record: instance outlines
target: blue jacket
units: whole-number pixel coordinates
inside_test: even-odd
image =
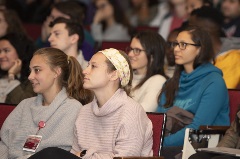
[[[198,129],[200,125],[230,125],[229,112],[229,104],[228,91],[226,87],[225,83],[222,77],[222,72],[217,68],[211,64],[207,63],[202,65],[198,67],[192,72],[188,74],[184,70],[181,74],[179,84],[179,89],[174,100],[173,105],[177,106],[194,114],[194,117],[192,123],[188,125],[184,128],[173,134],[164,138],[163,146],[182,146],[184,141],[185,128],[191,128]],[[157,111],[165,113],[169,108],[164,108],[163,106],[166,100],[164,92],[160,98],[160,99]]]

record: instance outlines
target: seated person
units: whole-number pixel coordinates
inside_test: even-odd
[[[168,117],[171,113],[172,117],[167,119],[166,127],[168,134],[165,136],[163,144],[165,148],[172,146],[183,146],[185,131],[186,128],[198,129],[200,125],[230,125],[229,112],[229,107],[228,92],[224,81],[222,77],[222,72],[211,63],[214,57],[214,53],[210,37],[207,32],[200,28],[195,26],[186,26],[179,33],[174,44],[174,51],[176,67],[173,77],[166,82],[159,97],[159,101],[158,112],[167,113]]]
[[[19,104],[23,99],[35,96],[36,94],[33,92],[31,84],[28,80],[29,68],[29,63],[31,58],[34,51],[34,45],[32,41],[22,34],[11,33],[4,36],[0,38],[0,103]]]
[[[67,55],[75,57],[78,61],[83,69],[84,69],[87,67],[88,63],[84,58],[83,54],[81,49],[77,49],[80,48],[84,39],[83,29],[81,25],[78,23],[71,21],[71,20],[60,17],[58,18],[56,18],[51,24],[50,22],[51,31],[50,36],[48,39],[49,42],[51,47],[57,48],[61,50],[67,54]]]
[[[92,94],[83,88],[83,77],[81,67],[75,58],[66,55],[65,53],[58,49],[52,48],[43,48],[35,52],[29,66],[30,72],[29,79],[32,85],[34,92],[39,94],[35,97],[29,98],[24,100],[19,104],[17,106],[7,118],[4,123],[1,130],[0,153],[1,159],[17,158],[18,159],[26,159],[33,154],[47,147],[55,146],[69,151],[73,142],[74,124],[81,105],[89,103],[92,99]],[[41,139],[41,142],[30,142],[35,138]]]
[[[128,50],[128,54],[133,70],[133,79],[131,93],[131,97],[143,106],[144,110],[147,112],[156,112],[158,103],[157,99],[161,90],[162,86],[166,80],[166,76],[164,72],[164,59],[165,55],[166,43],[164,39],[158,34],[152,31],[144,31],[136,34],[132,39]]]
[[[130,64],[126,54],[115,49],[107,49],[97,52],[91,59],[87,68],[83,71],[84,77],[84,88],[94,91],[95,96],[94,100],[90,103],[81,108],[81,109],[75,124],[75,137],[71,151],[71,152],[58,148],[47,148],[29,158],[30,159],[46,158],[71,159],[79,159],[80,156],[86,159],[111,159],[116,156],[153,156],[152,147],[153,143],[152,134],[152,124],[141,105],[128,96],[132,80],[132,72]]]

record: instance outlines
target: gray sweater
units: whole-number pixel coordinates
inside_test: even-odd
[[[4,123],[1,132],[0,151],[0,158],[3,159],[25,159],[29,157],[29,155],[34,154],[31,152],[23,151],[23,146],[26,140],[28,135],[36,135],[38,129],[38,125],[39,121],[44,121],[47,125],[37,133],[42,136],[42,140],[36,152],[37,152],[47,147],[58,147],[62,148],[66,150],[70,150],[73,140],[73,134],[74,125],[77,115],[82,104],[76,100],[68,98],[66,93],[66,89],[64,87],[58,94],[53,101],[49,106],[42,106],[42,95],[41,95],[23,100],[13,111],[8,117]]]

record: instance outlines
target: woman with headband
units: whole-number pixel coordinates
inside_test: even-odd
[[[131,87],[132,73],[130,64],[126,54],[115,49],[106,49],[95,54],[89,62],[88,67],[83,72],[84,76],[84,88],[94,91],[95,96],[94,100],[90,103],[81,108],[81,109],[75,124],[75,139],[70,153],[67,151],[57,148],[48,148],[32,156],[30,159],[44,158],[73,159],[79,159],[79,157],[85,159],[111,159],[117,156],[153,156],[152,149],[152,125],[141,105],[128,96],[130,85]]]

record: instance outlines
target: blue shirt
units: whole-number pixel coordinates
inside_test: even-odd
[[[172,106],[177,106],[194,114],[193,122],[184,128],[173,134],[164,138],[163,146],[182,146],[184,141],[185,129],[190,128],[198,129],[200,125],[230,125],[229,112],[229,104],[228,91],[226,87],[225,83],[222,77],[222,72],[217,68],[210,63],[209,63],[198,66],[195,70],[188,74],[184,70],[181,74],[179,82],[179,88]],[[165,94],[163,93],[160,98],[158,107],[157,112],[162,112],[164,113],[171,108],[163,108],[166,101]]]

